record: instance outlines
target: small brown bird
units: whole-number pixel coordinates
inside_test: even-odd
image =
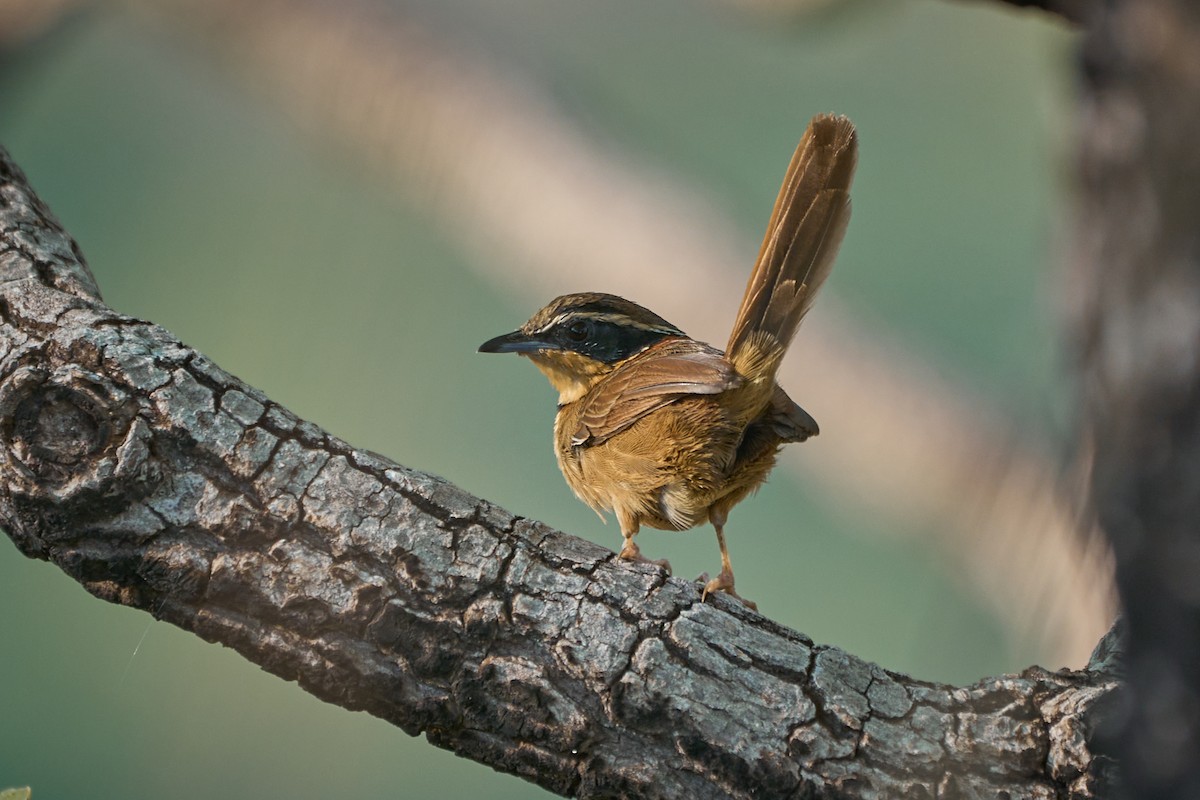
[[[703,595],[720,590],[738,598],[723,531],[729,510],[761,484],[773,466],[779,446],[818,434],[818,424],[775,383],[777,368],[802,319],[830,271],[850,216],[849,189],[857,158],[857,137],[852,123],[842,116],[818,115],[810,123],[789,165],[725,352],[687,337],[683,331],[640,305],[614,295],[595,293],[568,294],[553,300],[516,331],[486,341],[478,351],[526,355],[560,393],[554,433],[557,460],[566,481],[578,497],[598,512],[615,511],[624,539],[621,558],[643,560],[634,538],[641,525],[668,530],[686,530],[710,520],[716,531],[723,565],[719,576],[707,582]]]

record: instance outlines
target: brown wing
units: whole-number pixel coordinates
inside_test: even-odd
[[[819,433],[819,428],[814,418],[790,398],[782,387],[775,385],[770,411],[766,417],[775,435],[785,442],[802,442]]]
[[[850,214],[849,188],[857,158],[857,139],[853,124],[843,116],[821,115],[813,118],[793,156],[783,182],[726,349],[734,364],[758,331],[768,333],[783,347],[787,346],[829,272],[846,229]]]
[[[672,339],[652,347],[621,365],[589,392],[581,402],[579,426],[572,439],[574,445],[595,445],[628,428],[644,416],[682,396],[716,394],[740,385],[743,381],[720,351],[692,340]]]

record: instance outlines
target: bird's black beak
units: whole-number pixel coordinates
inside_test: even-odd
[[[478,352],[487,353],[528,353],[552,349],[561,349],[556,345],[546,341],[531,337],[521,331],[517,330],[488,340],[479,346]]]

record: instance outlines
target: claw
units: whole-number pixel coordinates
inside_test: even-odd
[[[707,581],[702,592],[702,602],[706,600],[709,593],[714,592],[723,592],[740,601],[752,610],[758,611],[756,603],[740,596],[735,590],[734,577],[732,571],[723,569],[717,578]]]
[[[669,576],[673,573],[668,559],[649,559],[642,555],[639,548],[631,537],[625,540],[622,550],[618,553],[618,557],[624,560],[632,561],[642,563],[648,563],[659,567],[665,570]]]

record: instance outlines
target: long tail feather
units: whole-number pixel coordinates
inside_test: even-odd
[[[726,350],[739,373],[755,382],[772,378],[782,356],[819,289],[830,272],[850,217],[849,189],[857,159],[857,137],[853,124],[844,116],[818,115],[812,119],[792,158],[782,186]]]

